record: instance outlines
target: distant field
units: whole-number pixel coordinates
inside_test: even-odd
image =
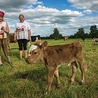
[[[80,77],[81,75],[80,70],[77,71],[77,73],[74,85],[69,85],[69,81],[71,74],[71,67],[65,66],[67,65],[62,65],[59,69],[60,74],[61,86],[58,90],[58,88],[56,88],[56,79],[54,78],[52,85],[51,91],[49,94],[45,95],[45,93],[47,82],[47,69],[40,63],[30,64],[30,65],[25,62],[24,57],[21,61],[19,58],[18,50],[18,46],[17,43],[11,43],[11,51],[9,51],[11,59],[15,67],[14,69],[9,66],[2,52],[2,61],[4,62],[4,66],[0,66],[0,98],[98,98],[98,44],[94,43],[91,39],[86,39],[84,42],[80,39],[68,39],[67,41],[61,40],[48,40],[49,45],[64,44],[76,41],[78,41],[82,43],[83,48],[84,62],[86,66],[85,79],[85,83],[82,85],[79,84]],[[44,41],[43,39],[42,42]],[[32,43],[33,45],[33,42]]]

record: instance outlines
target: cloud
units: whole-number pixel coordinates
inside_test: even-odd
[[[98,0],[68,0],[72,5],[74,7],[79,9],[83,9],[88,10],[97,11],[98,9]]]
[[[3,1],[5,0],[0,0],[0,8],[3,8],[1,9],[5,11],[8,12],[6,11],[11,12],[18,12],[24,8],[27,4],[36,4],[37,2],[37,0],[9,0]]]
[[[90,10],[84,10],[83,12],[87,14],[91,14],[93,12]]]

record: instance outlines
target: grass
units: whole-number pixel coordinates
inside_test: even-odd
[[[98,98],[98,44],[95,43],[90,40],[92,39],[86,39],[84,42],[80,39],[70,39],[66,41],[60,40],[48,40],[48,42],[50,46],[52,45],[68,43],[72,42],[77,41],[81,42],[83,47],[84,61],[84,62],[86,65],[85,79],[85,83],[82,85],[79,84],[80,78],[81,73],[78,70],[76,77],[74,85],[69,85],[69,81],[71,74],[71,68],[65,65],[63,65],[59,68],[61,84],[61,87],[58,89],[55,84],[56,84],[56,79],[54,78],[52,85],[51,91],[49,94],[45,95],[45,92],[47,84],[47,69],[40,63],[30,64],[30,65],[25,62],[24,57],[21,61],[19,58],[18,50],[18,46],[17,43],[11,43],[11,47],[12,47],[11,51],[9,51],[10,55],[10,57],[15,67],[14,69],[10,67],[5,58],[4,54],[2,52],[2,60],[4,64],[4,66],[0,66],[0,98]],[[43,39],[42,42],[44,41]],[[32,43],[33,45],[33,42]]]

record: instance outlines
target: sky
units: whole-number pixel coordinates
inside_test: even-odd
[[[89,34],[90,26],[95,25],[98,27],[98,0],[0,0],[0,10],[4,11],[5,12],[5,16],[4,19],[8,24],[9,25],[10,33],[14,33],[15,29],[15,25],[18,21],[19,23],[19,17],[18,19],[19,14],[24,14],[25,18],[25,21],[29,22],[29,23],[31,27],[31,32],[32,36],[40,35],[42,37],[51,36],[49,35],[54,33],[53,32],[54,28],[58,28],[60,34],[61,34],[64,36],[68,36],[73,35],[77,32],[79,28],[84,28],[84,31]]]

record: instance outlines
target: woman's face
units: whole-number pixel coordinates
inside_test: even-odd
[[[19,17],[20,22],[24,22],[24,17],[25,16],[21,15]]]

